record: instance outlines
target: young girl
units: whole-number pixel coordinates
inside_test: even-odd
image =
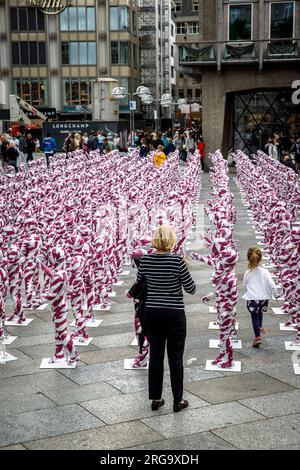
[[[243,285],[247,292],[241,297],[247,301],[247,308],[251,315],[255,337],[253,343],[253,347],[258,347],[261,343],[261,334],[265,334],[265,331],[262,325],[263,323],[263,314],[267,312],[269,301],[273,297],[271,296],[279,297],[276,286],[268,270],[263,268],[260,266],[262,259],[262,253],[260,249],[256,247],[248,249],[248,271],[245,273],[244,278]]]

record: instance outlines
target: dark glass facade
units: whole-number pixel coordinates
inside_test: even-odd
[[[234,94],[233,99],[234,114],[233,121],[233,150],[241,149],[249,154],[256,152],[259,149],[263,150],[268,139],[274,133],[279,134],[284,133],[292,137],[300,136],[300,105],[293,104],[292,99],[292,90],[288,89],[284,90],[253,91]]]

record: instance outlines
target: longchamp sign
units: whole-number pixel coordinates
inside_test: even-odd
[[[44,13],[50,15],[55,15],[59,14],[65,10],[68,6],[71,6],[71,0],[27,0],[27,4],[38,8]]]

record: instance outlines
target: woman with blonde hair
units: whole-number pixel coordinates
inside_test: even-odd
[[[243,285],[247,292],[241,297],[247,301],[247,308],[251,316],[255,336],[252,347],[259,347],[261,343],[261,334],[265,334],[265,330],[263,327],[263,314],[267,312],[269,301],[274,296],[279,297],[276,286],[268,270],[262,267],[261,268],[262,252],[258,247],[253,247],[248,250],[247,258],[248,256],[248,269],[244,276]]]
[[[145,280],[147,287],[147,293],[145,307],[145,319],[150,347],[149,380],[149,397],[152,402],[152,410],[156,410],[165,404],[162,398],[165,346],[167,341],[167,349],[171,379],[171,383],[174,401],[173,410],[177,413],[188,406],[187,400],[183,400],[183,357],[186,334],[186,322],[182,286],[188,294],[195,294],[196,286],[187,268],[187,261],[180,256],[172,254],[176,241],[176,236],[174,230],[171,226],[161,225],[156,230],[153,237],[152,244],[156,250],[155,254],[147,255],[142,258],[139,267],[137,281]]]

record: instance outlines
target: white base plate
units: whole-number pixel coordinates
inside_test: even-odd
[[[300,351],[300,345],[293,345],[292,342],[288,341],[285,341],[285,349],[289,351]]]
[[[111,308],[111,306],[105,308],[101,308],[101,305],[94,305],[93,308],[94,313],[96,311],[109,311]],[[88,309],[86,305],[84,305],[83,309],[84,311],[88,311]]]
[[[241,362],[239,361],[234,361],[233,363],[233,367],[229,369],[222,369],[216,365],[212,365],[213,360],[207,360],[205,370],[216,371],[227,372],[225,371],[232,372],[241,372]]]
[[[104,321],[102,320],[95,320],[93,321],[89,320],[85,322],[86,327],[91,328],[95,328],[99,327],[99,325]],[[75,320],[69,325],[74,327],[75,325]]]
[[[283,297],[279,297],[278,299],[274,298],[272,299],[274,300],[281,301],[285,301],[285,298]]]
[[[132,342],[131,345],[132,346],[138,346],[138,341],[136,337],[135,337]]]
[[[294,329],[292,326],[283,326],[285,325],[284,323],[280,323],[280,330],[283,331],[291,331],[295,332],[296,330],[296,324],[295,327]]]
[[[38,310],[45,310],[48,306],[48,304],[44,304],[40,305],[37,309]]]
[[[17,320],[11,321],[6,320],[5,323],[6,326],[10,326],[25,327],[29,325],[33,320],[33,318],[27,318],[24,323],[19,324]]]
[[[262,267],[266,269],[273,269],[276,267],[272,264],[263,264]]]
[[[262,235],[260,231],[256,230],[255,229],[255,234],[258,235]]]
[[[217,340],[210,340],[209,343],[209,348],[214,349],[219,349],[219,346],[220,342],[217,338]],[[232,342],[232,345],[233,349],[237,349],[241,350],[242,348],[242,341],[240,340],[236,342]]]
[[[68,364],[66,360],[60,362],[52,363],[54,364],[49,364],[49,360],[52,358],[43,358],[40,367],[40,369],[75,369],[76,365],[76,363],[72,364]]]
[[[74,337],[73,341],[73,344],[76,346],[81,346],[85,347],[89,345],[93,340],[94,339],[93,337],[89,337],[87,340],[81,341],[79,341],[81,340],[77,338],[75,339]]]
[[[4,344],[6,345],[9,345],[13,343],[17,338],[17,336],[6,336],[8,337],[4,340]]]
[[[212,313],[217,314],[218,313],[216,307],[209,307],[209,313]]]
[[[258,242],[257,245],[261,246],[265,246],[265,244],[261,242]]]
[[[144,367],[138,368],[134,368],[132,365],[135,359],[125,359],[124,362],[124,369],[127,370],[136,370],[134,371],[143,370],[148,370],[149,366],[149,362],[146,363],[148,364]]]
[[[116,297],[116,292],[110,292],[112,293],[108,293],[108,296],[109,298]]]
[[[124,271],[120,273],[120,276],[128,276],[130,273],[130,271]]]
[[[286,315],[286,313],[280,308],[272,308],[273,313],[276,315]]]
[[[220,329],[219,325],[216,325],[215,322],[211,322],[210,321],[209,326],[208,328],[212,330],[218,330]],[[235,325],[236,332],[237,331],[239,330],[239,326],[238,321]]]
[[[300,375],[300,364],[293,364],[294,372],[296,375]]]
[[[12,355],[8,353],[6,353],[6,357],[4,358],[1,352],[0,357],[0,364],[5,364],[7,362],[14,361],[18,359]]]
[[[126,266],[131,266],[131,262],[129,261],[128,261],[123,264]]]
[[[115,286],[122,286],[124,283],[124,281],[119,281],[113,284]]]

